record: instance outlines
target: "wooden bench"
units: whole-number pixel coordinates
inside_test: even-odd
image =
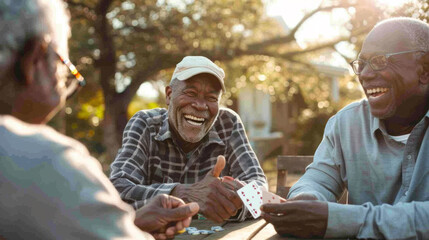
[[[277,157],[277,189],[276,191],[279,196],[286,198],[291,186],[286,185],[288,173],[292,174],[293,173],[298,174],[302,174],[301,175],[305,173],[305,169],[309,164],[313,162],[313,156],[308,156],[286,155],[282,155]],[[346,189],[338,202],[346,204],[347,202],[348,193]]]

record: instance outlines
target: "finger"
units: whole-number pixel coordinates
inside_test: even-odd
[[[177,233],[178,229],[177,230],[175,226],[174,226],[167,228],[167,230],[165,232],[165,233],[168,239],[169,238],[173,238],[176,233]]]
[[[231,190],[234,191],[235,191],[235,186],[233,182],[222,182],[222,185],[226,187],[226,188]]]
[[[199,206],[196,202],[192,202],[172,209],[166,209],[167,216],[167,220],[172,221],[177,221],[185,219],[194,215],[199,212]]]
[[[183,226],[183,228],[189,227],[192,219],[190,216],[189,218],[187,218],[181,221]]]
[[[222,185],[218,185],[217,188],[220,193],[230,202],[234,205],[235,210],[241,208],[242,206],[242,202],[240,198],[236,192],[228,189]],[[227,206],[229,205],[224,205]]]
[[[212,205],[214,209],[213,213],[214,212],[216,212],[219,217],[223,220],[229,219],[228,218],[232,215],[228,212],[232,212],[235,211],[227,208],[234,208],[234,206],[220,194],[215,194],[214,197]]]
[[[218,202],[222,207],[223,210],[228,214],[227,218],[224,218],[225,220],[232,216],[236,214],[238,207],[235,206],[233,202],[229,200],[227,196],[221,192],[221,194],[217,194],[215,195]],[[218,187],[221,188],[223,188],[223,186]],[[219,213],[223,213],[222,211]],[[220,215],[224,216],[223,214]]]
[[[216,164],[212,170],[212,172],[211,173],[213,177],[219,177],[221,173],[225,166],[226,162],[224,156],[220,155],[217,157],[217,161]]]
[[[274,215],[271,215],[264,212],[263,213],[262,211],[261,216],[265,221],[269,223],[273,223],[273,219]]]
[[[175,226],[177,230],[178,231],[184,229],[183,222],[182,221],[178,221]]]
[[[155,239],[160,240],[166,240],[167,238],[167,236],[163,233],[153,233],[152,235]]]
[[[177,197],[170,195],[168,195],[168,207],[166,208],[177,208],[177,207],[185,205],[185,202],[181,199]]]
[[[222,182],[230,182],[234,181],[234,178],[230,176],[223,176],[222,178]]]
[[[223,222],[223,218],[220,216],[218,211],[216,210],[218,209],[214,209],[211,207],[207,207],[206,211],[204,212],[204,216],[208,219],[213,221],[217,223],[221,223]]]
[[[288,203],[286,201],[285,203],[281,203],[263,204],[261,207],[261,211],[265,212],[266,213],[285,213],[288,207]]]

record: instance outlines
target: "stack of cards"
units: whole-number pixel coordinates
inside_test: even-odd
[[[253,181],[248,184],[237,191],[238,194],[246,207],[251,213],[254,218],[258,218],[261,214],[260,205],[267,203],[280,203],[281,197],[273,193],[269,192],[262,188],[257,185],[256,181]]]

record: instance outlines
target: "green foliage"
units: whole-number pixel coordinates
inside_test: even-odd
[[[148,109],[152,109],[161,107],[159,103],[151,101],[148,101],[140,97],[136,96],[130,104],[128,108],[128,117],[130,118],[137,112],[141,110]]]
[[[122,135],[121,126],[126,120],[119,118],[132,116],[136,111],[166,105],[162,96],[155,103],[134,95],[143,82],[161,80],[168,84],[175,65],[186,55],[204,55],[214,60],[225,69],[227,90],[222,102],[229,106],[241,87],[251,85],[269,94],[272,101],[286,101],[301,92],[309,107],[298,120],[306,131],[313,120],[333,113],[342,107],[332,103],[329,93],[330,83],[325,76],[320,75],[309,63],[326,48],[333,49],[339,41],[348,41],[358,52],[364,35],[378,20],[386,17],[386,11],[382,11],[372,0],[326,0],[317,11],[329,11],[336,8],[345,8],[350,15],[350,22],[345,26],[348,33],[331,42],[317,42],[308,44],[307,50],[300,48],[295,39],[295,32],[301,29],[301,25],[287,33],[274,19],[265,16],[264,0],[207,0],[203,1],[183,0],[178,1],[166,0],[67,0],[71,13],[72,37],[70,41],[70,57],[89,83],[68,105],[66,124],[67,134],[87,143],[92,152],[100,153],[105,149],[97,146],[108,145],[106,141],[113,136],[104,136],[101,127],[103,119],[113,119],[103,126],[115,125],[118,136]],[[341,80],[341,102],[346,103],[361,97],[358,85],[347,80]],[[306,16],[311,17],[314,13],[309,11]],[[104,114],[114,114],[108,118]],[[296,134],[305,139],[307,136]]]

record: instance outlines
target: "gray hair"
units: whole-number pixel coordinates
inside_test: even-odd
[[[39,38],[41,39],[47,36],[55,43],[60,54],[68,58],[67,41],[70,35],[69,16],[65,9],[65,5],[63,1],[59,0],[0,0],[0,71],[3,71],[11,64],[13,53],[22,51],[27,41]]]
[[[179,82],[180,81],[176,78],[172,78],[174,79],[171,79],[169,86],[172,88],[176,88],[176,87]]]
[[[401,28],[399,29],[406,33],[410,40],[412,45],[417,49],[429,52],[429,25],[425,22],[417,19],[405,17],[398,17],[394,18],[391,18],[380,22],[375,25],[374,29],[376,29],[378,26],[387,24]]]

